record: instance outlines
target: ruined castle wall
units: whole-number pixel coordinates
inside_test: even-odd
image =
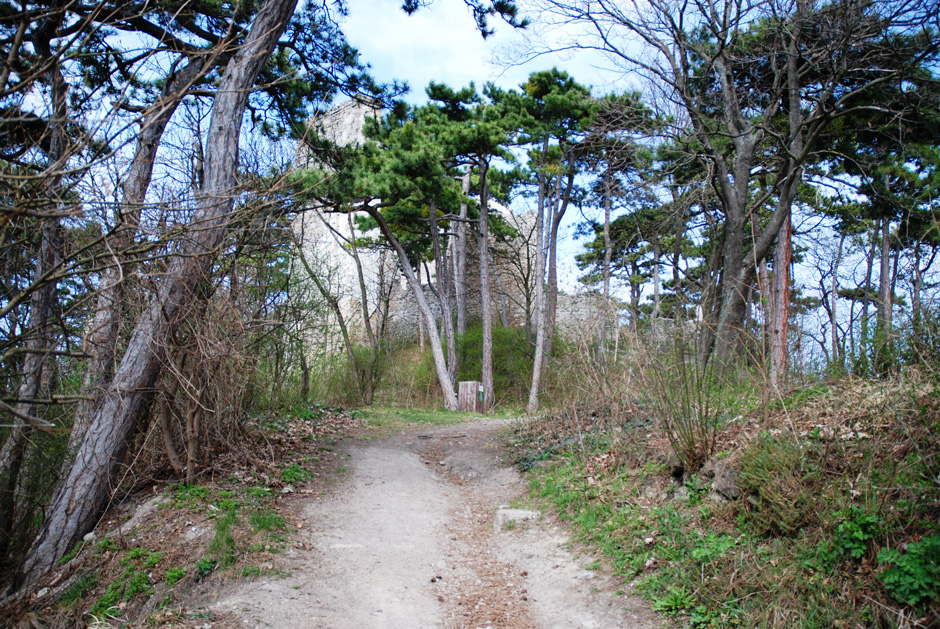
[[[365,342],[361,309],[361,294],[355,263],[342,240],[367,235],[351,231],[345,214],[328,214],[313,208],[295,220],[294,228],[313,267],[323,273],[333,294],[337,296],[351,334],[360,342]],[[520,235],[508,242],[490,241],[493,260],[490,290],[494,325],[500,325],[500,311],[505,307],[509,327],[523,327],[534,314],[536,249],[535,213],[514,214],[501,209],[502,216]],[[372,311],[371,322],[377,331],[384,326],[389,337],[401,341],[413,341],[418,339],[420,316],[416,301],[399,269],[396,256],[391,252],[359,250],[368,289],[367,294]],[[311,129],[320,136],[342,146],[364,143],[363,126],[366,118],[382,113],[371,104],[354,99],[341,104],[311,122]],[[556,324],[560,333],[573,340],[595,337],[603,318],[611,315],[598,294],[559,295],[556,318]],[[480,322],[482,311],[479,268],[479,247],[475,235],[469,230],[467,264],[467,314],[469,323]],[[437,280],[433,263],[427,264],[427,272],[422,268],[421,276],[426,298],[440,326],[441,308],[428,282]],[[313,159],[302,143],[298,143],[297,165],[311,166]],[[380,319],[384,309],[378,306],[382,295],[389,295],[387,322]],[[451,296],[452,313],[456,316],[456,294]],[[331,233],[331,228],[343,236],[339,240]]]

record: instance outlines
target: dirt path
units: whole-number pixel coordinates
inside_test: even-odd
[[[654,617],[636,597],[615,593],[624,587],[599,571],[586,569],[593,557],[579,557],[569,549],[564,528],[549,516],[496,532],[493,522],[497,508],[524,494],[524,486],[514,469],[501,465],[494,445],[495,435],[504,424],[501,420],[480,420],[456,426],[411,429],[385,440],[355,442],[347,450],[347,476],[331,497],[311,499],[301,510],[302,528],[278,567],[290,573],[290,577],[261,579],[240,584],[212,604],[213,609],[236,613],[246,627],[358,629],[367,628],[584,627],[607,628],[621,627],[642,628],[658,626]]]

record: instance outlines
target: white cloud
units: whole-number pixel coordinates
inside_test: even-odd
[[[408,17],[395,0],[350,0],[348,17],[343,26],[347,39],[361,52],[361,58],[372,66],[374,76],[381,81],[406,80],[413,90],[407,99],[414,103],[425,102],[424,89],[432,79],[456,88],[465,86],[473,81],[480,87],[490,80],[505,88],[515,87],[524,82],[531,72],[556,66],[567,71],[578,81],[588,85],[610,84],[610,75],[594,68],[601,60],[586,53],[570,58],[553,55],[542,57],[521,66],[508,67],[493,61],[501,50],[522,40],[524,34],[495,18],[490,21],[497,33],[484,40],[476,29],[472,16],[462,0],[437,0]]]
[[[436,0],[409,17],[400,8],[400,0],[350,0],[348,17],[343,28],[349,42],[360,51],[362,60],[372,65],[372,74],[380,81],[405,80],[412,88],[407,98],[410,103],[421,104],[427,100],[423,89],[433,80],[459,89],[474,81],[479,89],[490,80],[507,89],[518,87],[532,72],[557,67],[568,72],[580,83],[607,91],[616,88],[622,74],[603,71],[604,58],[582,51],[574,55],[545,55],[520,66],[499,65],[493,61],[506,47],[520,44],[526,35],[495,18],[491,22],[497,33],[484,40],[477,30],[472,16],[462,0]],[[582,244],[573,237],[574,226],[581,218],[576,212],[570,210],[563,224],[563,234],[560,242],[559,279],[564,291],[575,292],[584,288],[576,281],[580,273],[573,256],[582,250]]]

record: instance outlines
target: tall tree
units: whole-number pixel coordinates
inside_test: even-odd
[[[32,584],[39,580],[97,520],[110,498],[122,461],[159,371],[162,355],[185,307],[195,299],[213,253],[224,237],[232,205],[241,125],[250,90],[294,11],[294,2],[282,0],[267,0],[260,8],[244,43],[226,66],[213,107],[205,158],[205,182],[201,192],[199,206],[185,251],[172,259],[166,280],[132,333],[126,350],[112,382],[104,392],[88,424],[86,436],[76,454],[75,462],[48,509],[42,528],[29,550],[15,585]]]
[[[642,72],[651,82],[651,90],[681,109],[701,152],[712,167],[712,184],[720,200],[723,225],[720,292],[716,301],[716,330],[702,334],[701,354],[709,357],[713,348],[722,365],[732,356],[746,310],[746,300],[758,263],[767,257],[789,215],[805,162],[823,131],[835,118],[850,111],[853,95],[901,75],[909,66],[908,57],[899,63],[898,46],[911,47],[924,59],[936,53],[937,44],[927,22],[933,17],[926,4],[914,1],[857,3],[837,1],[819,5],[801,0],[692,4],[662,0],[619,4],[598,0],[578,4],[560,0],[545,0],[543,16],[586,27],[562,45],[599,49],[613,62]],[[755,220],[768,200],[774,208],[762,222]],[[769,184],[753,195],[753,183],[761,177]],[[638,39],[651,54],[638,54],[633,44]],[[778,159],[762,164],[763,155],[774,154]],[[891,29],[896,26],[907,31],[902,39]]]
[[[521,87],[521,92],[503,92],[495,95],[504,110],[515,119],[511,122],[517,131],[516,143],[530,146],[529,165],[537,191],[535,225],[537,246],[535,313],[536,337],[532,379],[527,407],[530,413],[537,409],[542,376],[552,344],[558,288],[557,283],[557,240],[562,221],[576,191],[577,162],[581,155],[578,145],[586,133],[586,123],[596,106],[587,88],[562,71],[552,70],[533,73]]]
[[[493,325],[491,287],[492,279],[490,245],[490,204],[489,173],[493,159],[514,160],[505,147],[508,142],[505,113],[494,100],[498,98],[499,91],[490,85],[483,91],[487,102],[477,94],[473,84],[461,90],[454,90],[444,85],[431,82],[427,90],[429,98],[437,104],[442,113],[450,123],[447,133],[447,140],[456,159],[474,168],[478,179],[479,221],[477,227],[483,337],[481,378],[484,391],[484,409],[490,409],[495,401],[493,378]]]

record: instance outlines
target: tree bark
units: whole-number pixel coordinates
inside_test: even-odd
[[[610,228],[611,210],[611,197],[610,170],[609,165],[604,174],[604,215],[603,238],[605,251],[603,273],[603,299],[604,313],[598,329],[597,350],[598,361],[602,364],[606,363],[607,330],[610,305],[610,290],[611,262],[612,258]]]
[[[534,276],[535,289],[534,308],[534,320],[536,328],[532,377],[527,405],[527,412],[531,414],[538,410],[539,403],[538,398],[540,390],[546,331],[544,312],[545,306],[544,280],[546,256],[544,231],[547,184],[544,170],[548,146],[547,136],[543,142],[539,165],[537,206],[535,223],[536,243],[536,262]]]
[[[839,286],[838,273],[843,253],[843,248],[846,235],[841,233],[836,256],[832,267],[831,290],[831,305],[830,309],[831,327],[831,351],[832,361],[841,368],[844,367],[843,360],[843,352],[839,341],[837,308],[838,302],[838,292]]]
[[[40,229],[40,241],[33,280],[33,291],[29,298],[29,311],[21,381],[17,391],[12,428],[0,451],[0,519],[0,558],[6,555],[17,520],[17,490],[19,486],[19,474],[27,452],[28,438],[35,412],[34,402],[40,391],[49,350],[53,347],[52,323],[58,282],[49,278],[60,263],[61,247],[60,202],[63,196],[63,175],[69,155],[68,137],[66,127],[68,120],[68,85],[64,79],[58,56],[53,54],[50,45],[61,23],[62,13],[54,10],[34,45],[40,56],[41,66],[48,65],[47,81],[50,88],[51,114],[48,122],[49,134],[46,170],[41,189],[49,210],[50,217],[43,219]]]
[[[350,364],[355,376],[358,397],[363,404],[369,406],[372,401],[372,389],[368,384],[371,380],[371,366],[360,366],[352,341],[344,315],[337,299],[322,282],[306,258],[302,244],[304,239],[293,235],[294,244],[303,267],[319,292],[335,316],[339,327],[345,350],[349,358]]]
[[[423,323],[427,326],[429,332],[428,336],[436,371],[444,396],[444,405],[447,410],[457,410],[457,396],[449,378],[447,364],[443,351],[440,337],[435,319],[411,264],[404,249],[392,232],[388,224],[380,212],[370,205],[366,204],[362,209],[368,213],[377,223],[381,232],[398,256],[402,270],[417,302]]]
[[[450,288],[448,280],[448,271],[446,267],[446,255],[442,254],[436,204],[431,200],[429,213],[433,252],[438,277],[437,295],[441,311],[441,316],[445,339],[447,344],[447,372],[451,388],[456,386],[457,361],[456,342],[453,318],[450,302]]]
[[[892,320],[893,301],[892,297],[891,264],[891,242],[890,217],[886,216],[881,219],[881,245],[879,271],[879,291],[875,339],[875,365],[879,374],[885,375],[890,367]]]
[[[480,179],[480,212],[479,237],[482,329],[483,334],[482,351],[482,383],[484,390],[484,396],[483,403],[485,413],[493,407],[495,399],[493,373],[492,309],[490,285],[489,252],[488,203],[487,176],[488,164],[485,159],[479,159]]]
[[[295,3],[288,0],[267,0],[258,12],[244,44],[228,64],[221,79],[213,107],[206,153],[205,182],[183,252],[171,260],[166,278],[133,330],[125,352],[110,386],[105,389],[87,424],[88,428],[68,475],[53,497],[42,526],[27,555],[13,586],[33,586],[87,532],[94,528],[115,487],[126,451],[132,440],[141,414],[147,410],[160,369],[162,358],[183,312],[194,299],[199,285],[205,278],[210,262],[226,233],[233,203],[240,131],[249,92],[294,11]]]
[[[350,251],[356,267],[361,297],[361,305],[364,329],[373,351],[377,351],[379,347],[379,342],[371,323],[367,285],[364,277],[363,266],[359,255],[354,226],[352,217],[352,213],[347,214],[350,233]]]
[[[873,225],[870,232],[870,243],[866,258],[866,269],[865,282],[862,302],[861,327],[858,344],[859,348],[858,358],[864,371],[864,375],[868,375],[869,359],[868,355],[870,336],[869,332],[870,324],[869,310],[871,298],[872,278],[874,262],[878,240],[878,225]]]
[[[792,255],[792,223],[788,217],[779,233],[774,253],[774,260],[772,326],[769,382],[771,389],[779,393],[786,386],[788,367],[787,341],[788,335],[790,304],[790,266]]]
[[[207,57],[192,57],[180,71],[173,70],[165,80],[160,98],[143,116],[133,159],[122,184],[122,201],[114,236],[107,245],[113,253],[113,263],[102,272],[95,311],[84,341],[84,350],[91,356],[83,381],[82,393],[86,399],[79,403],[70,435],[66,458],[63,462],[63,470],[67,471],[87,429],[87,421],[92,415],[101,393],[113,377],[125,286],[124,281],[131,269],[126,250],[133,241],[144,201],[151,181],[154,161],[165,129],[174,112],[192,84],[207,72],[211,64]]]
[[[547,318],[544,361],[551,355],[556,327],[556,319],[558,295],[557,258],[558,234],[561,222],[569,204],[574,184],[574,172],[569,172],[563,193],[560,198],[556,198],[552,215],[551,230],[549,236],[549,255],[547,265],[547,282],[546,313]]]
[[[457,225],[457,245],[456,249],[457,261],[455,272],[456,276],[457,326],[456,334],[461,338],[466,332],[467,318],[466,314],[467,308],[467,254],[468,204],[465,202],[460,204],[459,213],[460,220]],[[470,184],[470,169],[468,169],[461,178],[462,192],[465,197],[469,194]]]
[[[502,327],[506,328],[510,327],[509,316],[509,309],[507,295],[503,284],[500,270],[496,263],[495,257],[491,249],[489,253],[489,264],[493,271],[493,277],[496,288],[499,307],[500,322]]]

